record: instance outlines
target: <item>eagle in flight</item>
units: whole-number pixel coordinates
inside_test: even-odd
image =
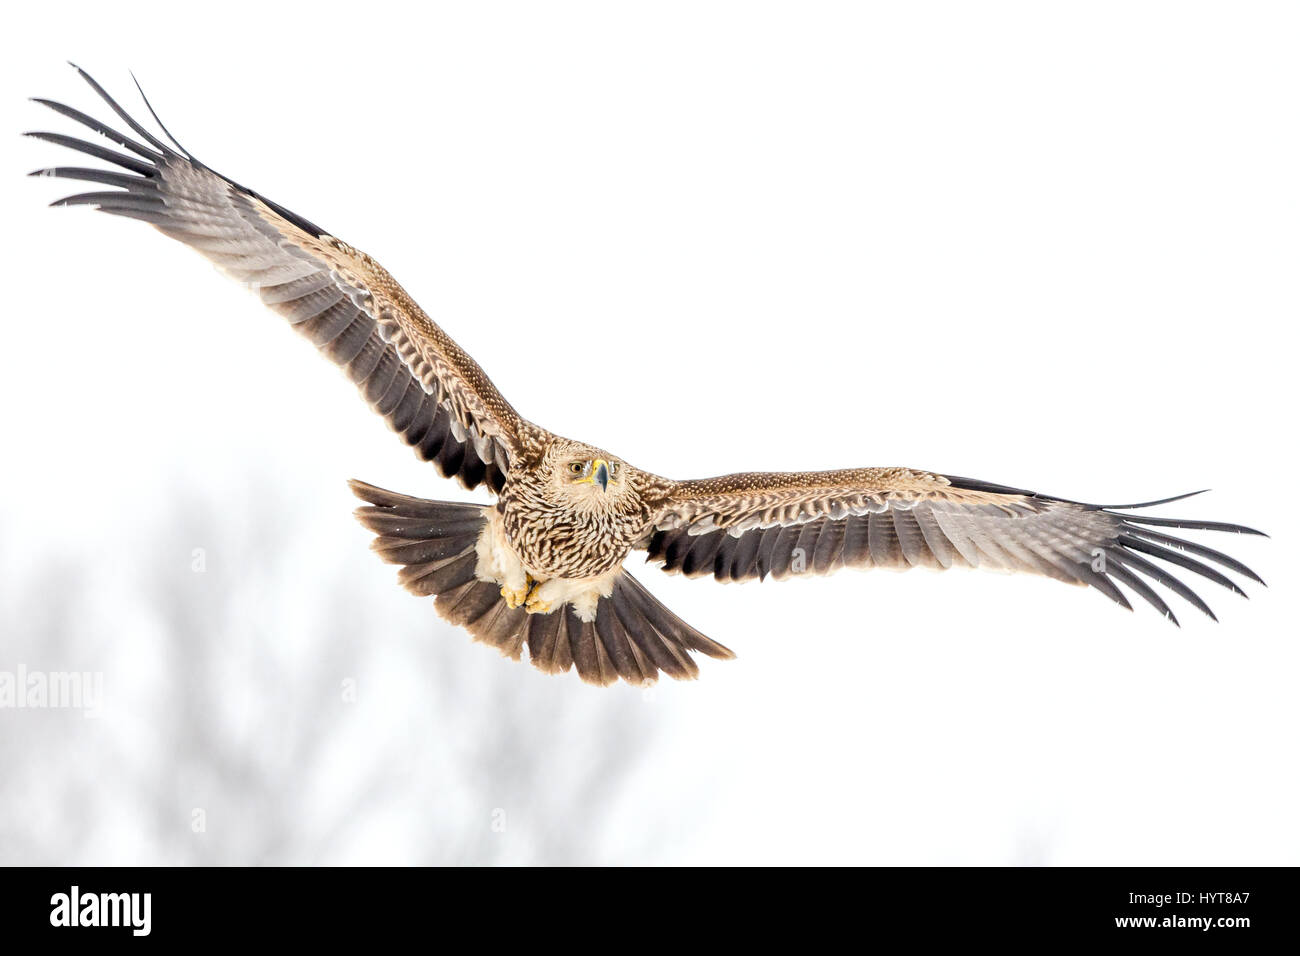
[[[1257,574],[1228,555],[1161,530],[1177,528],[1260,534],[1234,524],[1133,514],[1138,509],[1178,499],[1119,506],[1087,504],[995,484],[900,467],[785,473],[746,473],[677,481],[637,468],[609,451],[558,435],[522,417],[478,365],[412,299],[376,260],[280,205],[213,171],[178,144],[147,104],[162,138],[146,130],[79,67],[80,74],[138,140],[74,108],[41,98],[36,101],[98,134],[114,146],[49,131],[27,134],[107,162],[121,170],[62,165],[32,174],[85,181],[102,188],[62,198],[53,205],[82,205],[145,222],[195,249],[255,293],[348,374],[368,403],[419,456],[469,489],[483,485],[496,496],[493,505],[429,501],[353,481],[360,521],[377,536],[372,546],[384,560],[401,566],[400,581],[415,594],[435,596],[438,613],[513,659],[523,655],[544,672],[576,670],[586,682],[644,684],[662,672],[679,679],[699,674],[692,652],[730,659],[732,652],[680,620],[622,567],[631,552],[640,550],[666,571],[733,581],[828,573],[841,568],[981,567],[1029,572],[1092,588],[1131,610],[1121,585],[1178,623],[1154,582],[1214,618],[1205,601],[1165,565],[1173,565],[1243,595],[1244,591],[1214,564],[1262,584]]]

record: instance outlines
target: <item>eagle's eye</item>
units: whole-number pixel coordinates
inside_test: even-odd
[[[608,466],[609,474],[610,478],[616,478],[620,471],[620,464],[612,462]]]
[[[569,473],[576,476],[580,476],[584,473],[585,467],[585,463],[580,461],[573,461],[568,464],[568,469]]]

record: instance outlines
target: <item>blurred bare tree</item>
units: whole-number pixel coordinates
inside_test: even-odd
[[[186,497],[158,504],[131,541],[103,542],[104,529],[88,528],[84,540],[27,548],[0,536],[1,669],[103,671],[106,701],[99,719],[61,710],[0,710],[0,862],[42,864],[298,864],[346,862],[586,864],[642,860],[672,827],[638,805],[636,829],[618,826],[614,809],[628,794],[629,777],[654,749],[659,720],[638,690],[589,690],[574,678],[548,678],[469,644],[467,635],[438,621],[432,607],[392,587],[375,588],[360,534],[320,549],[319,519],[263,481],[238,497],[248,510],[224,515],[213,500]]]

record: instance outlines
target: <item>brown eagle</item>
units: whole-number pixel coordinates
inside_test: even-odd
[[[37,101],[100,135],[115,146],[50,132],[28,133],[120,168],[52,167],[32,174],[86,181],[103,188],[56,201],[137,219],[194,248],[256,293],[349,376],[371,407],[425,460],[470,489],[484,484],[497,498],[492,506],[422,500],[352,481],[361,522],[378,536],[373,546],[383,559],[401,566],[400,581],[414,594],[434,595],[439,613],[516,660],[527,646],[529,661],[545,672],[577,671],[584,680],[599,684],[697,676],[691,651],[727,659],[734,654],[677,618],[622,567],[630,552],[640,550],[666,571],[727,581],[828,572],[841,568],[985,567],[1034,573],[1093,588],[1129,609],[1122,585],[1177,623],[1152,581],[1214,617],[1203,600],[1160,561],[1244,594],[1216,565],[1263,584],[1252,570],[1225,554],[1160,530],[1168,527],[1260,534],[1239,525],[1127,513],[1175,499],[1120,506],[1092,505],[980,481],[897,467],[790,473],[746,473],[680,482],[640,470],[610,452],[554,434],[520,416],[477,364],[410,297],[378,262],[302,217],[213,171],[181,147],[152,112],[162,139],[131,117],[90,76],[77,70],[137,140],[76,109],[44,99]]]

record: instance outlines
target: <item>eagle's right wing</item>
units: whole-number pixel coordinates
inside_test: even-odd
[[[1191,554],[1263,583],[1250,568],[1225,554],[1160,530],[1169,527],[1260,535],[1260,531],[1221,522],[1160,518],[1127,511],[1165,502],[1106,507],[1080,503],[1009,487],[904,468],[869,468],[809,473],[747,473],[673,483],[642,546],[665,570],[695,576],[709,574],[722,581],[831,572],[841,568],[982,567],[1039,574],[1074,584],[1089,585],[1125,607],[1131,607],[1118,585],[1125,586],[1177,624],[1173,611],[1145,579],[1164,586],[1213,618],[1213,612],[1194,590],[1152,557],[1244,594],[1232,580]]]
[[[518,455],[530,427],[501,395],[478,364],[438,327],[376,260],[338,240],[310,222],[209,169],[176,144],[174,150],[129,116],[90,76],[77,71],[144,143],[139,142],[75,109],[47,100],[36,101],[82,124],[135,155],[57,133],[39,132],[27,134],[117,165],[127,172],[81,167],[53,167],[32,174],[79,180],[114,188],[68,196],[54,205],[90,205],[112,214],[143,220],[202,253],[230,276],[245,283],[346,372],[367,401],[420,456],[471,488],[482,483],[499,492],[513,456]]]

